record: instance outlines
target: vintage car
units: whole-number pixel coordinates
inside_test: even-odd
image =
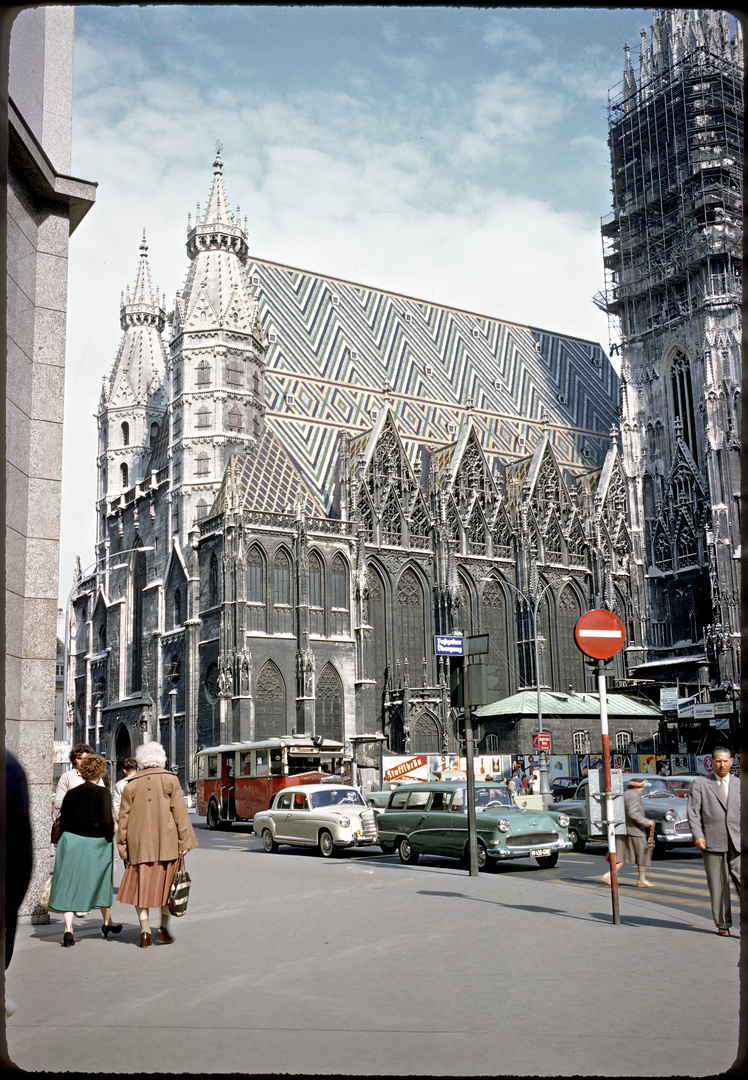
[[[466,801],[466,781],[440,781],[403,785],[391,794],[387,807],[377,818],[380,846],[387,855],[397,850],[401,862],[414,865],[422,853],[456,858],[466,865],[468,858],[468,827]],[[496,782],[476,782],[475,790],[478,855],[479,868],[492,868],[503,860],[533,857],[541,868],[550,868],[556,865],[560,851],[571,847],[567,834],[568,817],[562,812],[520,808],[513,804],[505,784]]]
[[[365,800],[368,806],[373,808],[378,812],[382,810],[387,804],[392,793],[396,789],[406,783],[414,783],[415,781],[401,780],[389,781],[381,790],[376,790],[372,789],[365,794]]]
[[[641,792],[643,805],[646,816],[655,821],[655,855],[659,857],[668,847],[692,844],[693,838],[688,824],[686,801],[679,798],[668,779],[650,774],[623,774],[624,791],[632,778],[644,779],[646,783]],[[573,797],[564,801],[564,809],[569,818],[569,837],[576,852],[583,851],[587,843],[607,843],[606,838],[591,834],[588,826],[586,796],[588,782],[585,778],[580,783]]]
[[[580,778],[564,777],[558,777],[552,782],[550,790],[554,802],[558,802],[563,801],[573,796],[580,782]]]
[[[264,850],[269,853],[277,852],[280,845],[287,845],[316,848],[322,856],[329,857],[342,848],[377,844],[377,831],[374,812],[365,803],[359,791],[355,788],[338,784],[325,783],[298,786],[278,792],[272,799],[269,809],[254,814],[253,828],[255,835],[261,838]]]
[[[684,798],[688,798],[693,782],[697,779],[697,775],[693,774],[680,774],[667,777],[667,781],[679,797]]]

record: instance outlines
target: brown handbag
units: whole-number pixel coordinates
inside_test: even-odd
[[[51,842],[54,846],[58,843],[61,833],[61,823],[59,815],[52,823],[51,836]]]

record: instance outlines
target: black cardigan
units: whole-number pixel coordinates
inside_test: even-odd
[[[111,841],[114,834],[111,795],[107,788],[91,782],[86,782],[68,790],[63,800],[60,815],[61,833],[68,832],[87,837],[99,837]]]

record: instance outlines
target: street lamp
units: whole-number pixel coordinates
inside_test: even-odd
[[[111,558],[137,551],[145,551],[156,550],[153,545],[135,547],[109,553],[98,559],[84,570],[73,584],[66,601],[65,610],[64,670],[63,675],[63,707],[66,718],[66,730],[69,726],[71,735],[74,721],[68,720],[68,677],[70,650],[70,606],[73,594],[81,583],[93,570],[97,568],[102,560],[106,561]],[[103,573],[126,566],[128,564],[119,564],[112,567],[104,567]]]
[[[569,574],[558,578],[551,579],[537,595],[534,602],[524,592],[511,582],[504,578],[498,579],[492,576],[478,579],[482,581],[491,580],[499,580],[514,590],[525,602],[532,615],[534,646],[535,675],[537,698],[538,733],[542,734],[544,730],[543,725],[539,657],[539,650],[537,620],[540,603],[546,592],[554,586],[558,586],[571,580]],[[540,748],[540,793],[544,803],[549,799],[551,794],[548,779],[548,763],[544,748]]]

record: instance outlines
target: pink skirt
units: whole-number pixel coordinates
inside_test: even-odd
[[[167,904],[178,861],[153,862],[131,865],[126,868],[117,895],[118,902],[133,905],[139,908],[160,908]]]

